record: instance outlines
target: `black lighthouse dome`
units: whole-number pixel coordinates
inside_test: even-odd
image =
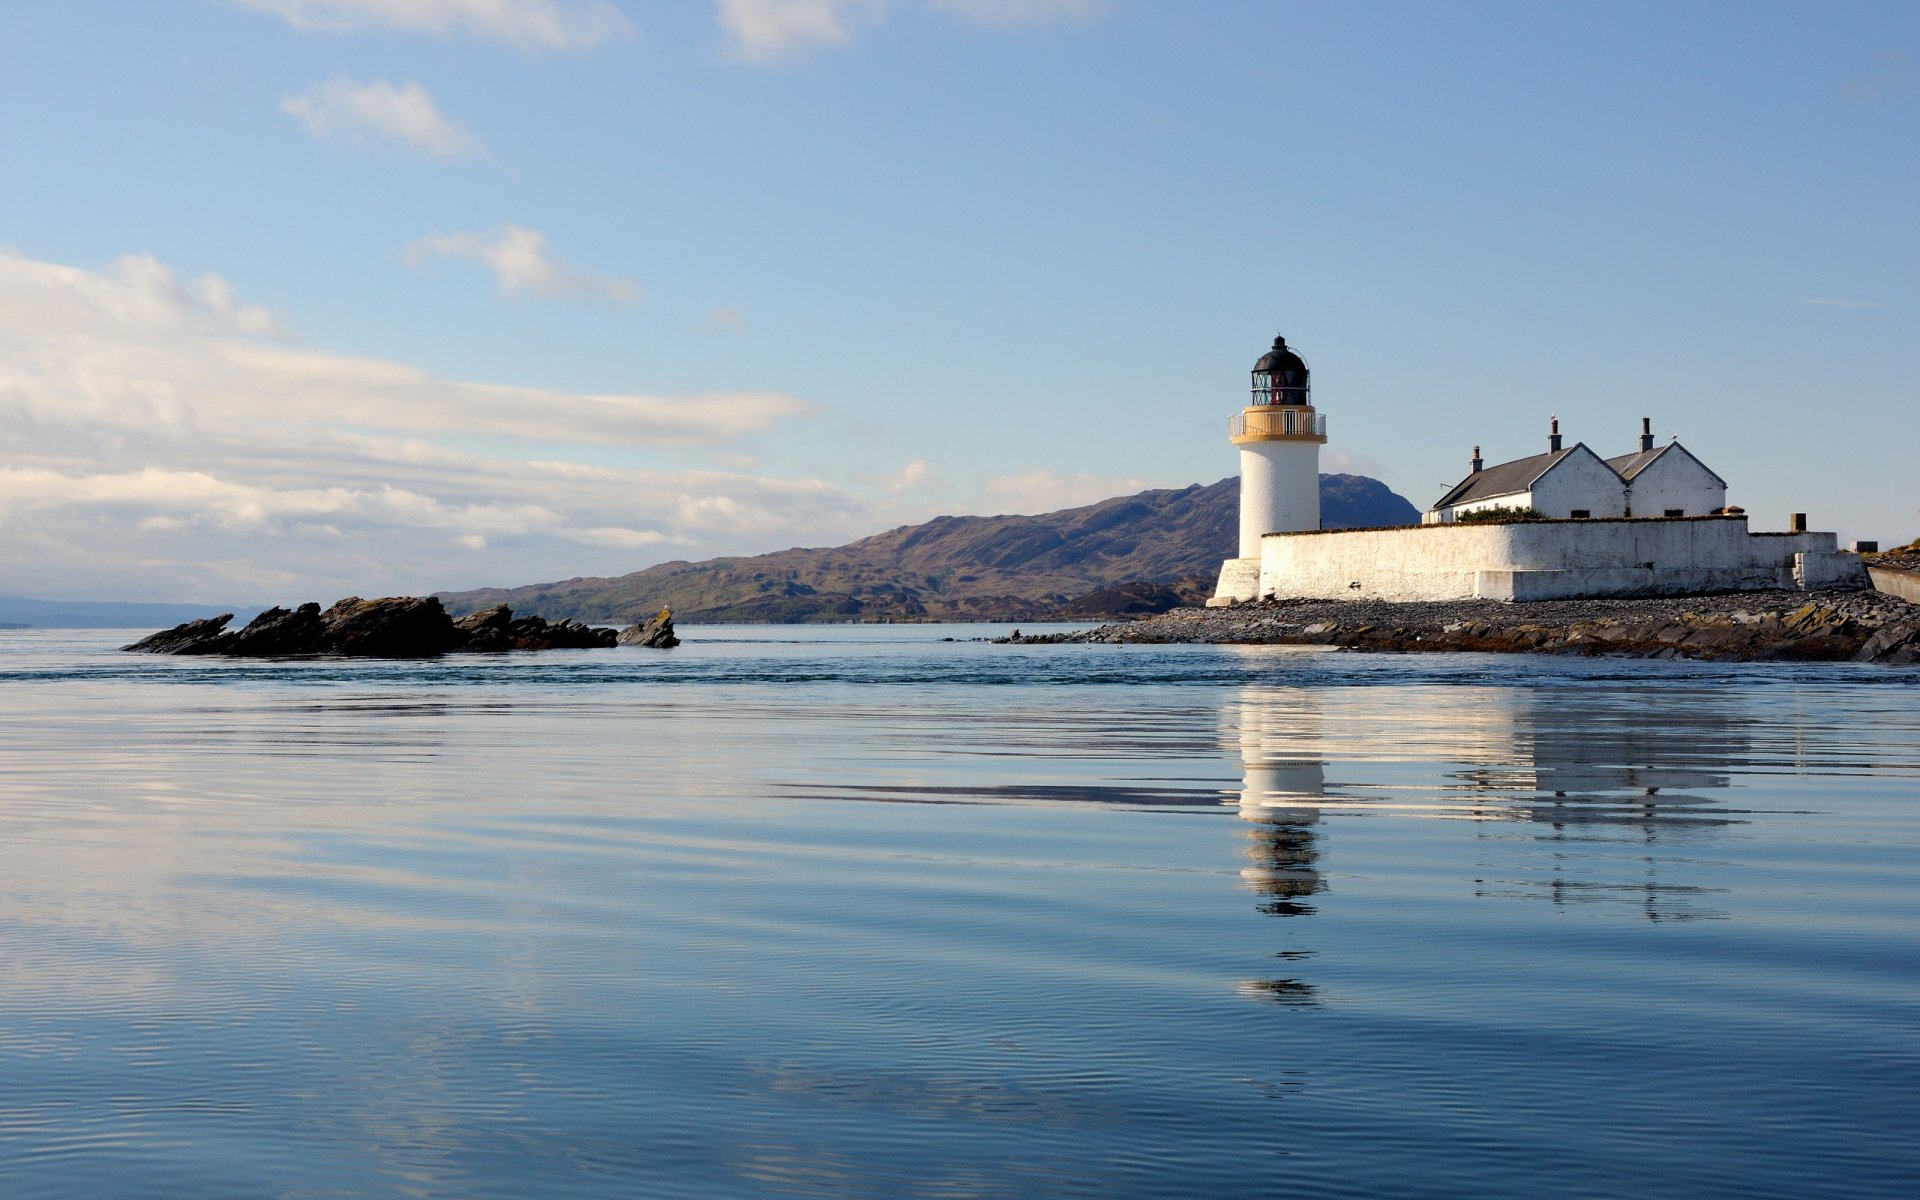
[[[1252,372],[1252,406],[1280,405],[1310,405],[1310,372],[1303,359],[1287,345],[1284,336],[1276,336],[1271,348],[1255,362]]]

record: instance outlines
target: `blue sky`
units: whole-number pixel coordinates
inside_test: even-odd
[[[1920,261],[1920,9],[1911,4],[1398,4],[1085,0],[72,0],[0,9],[0,443],[0,591],[60,597],[280,601],[616,573],[664,560],[837,542],[942,513],[1040,511],[1150,486],[1215,481],[1237,467],[1224,432],[1253,360],[1280,329],[1308,356],[1332,436],[1322,466],[1373,473],[1423,507],[1461,475],[1474,443],[1494,462],[1541,450],[1549,415],[1605,455],[1630,450],[1642,415],[1715,467],[1763,529],[1800,510],[1848,538],[1920,535],[1917,297]]]

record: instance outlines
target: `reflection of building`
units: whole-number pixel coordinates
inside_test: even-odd
[[[1312,693],[1301,690],[1269,691],[1244,688],[1236,715],[1243,782],[1238,799],[1242,819],[1255,823],[1246,853],[1257,865],[1241,870],[1242,877],[1257,891],[1294,906],[1279,916],[1312,912],[1311,907],[1297,902],[1324,889],[1324,883],[1317,869],[1317,826],[1325,790],[1324,764],[1312,755],[1316,740],[1317,713]]]
[[[1505,737],[1512,749],[1506,759],[1460,773],[1474,788],[1504,794],[1519,790],[1533,793],[1522,817],[1536,821],[1589,821],[1643,824],[1657,814],[1668,828],[1731,822],[1715,811],[1712,800],[1685,793],[1730,787],[1729,767],[1744,760],[1750,751],[1745,720],[1723,709],[1717,692],[1637,691],[1630,695],[1580,690],[1488,689],[1506,701]]]
[[[1700,905],[1714,890],[1689,882],[1699,843],[1742,821],[1710,794],[1730,787],[1732,772],[1752,754],[1748,718],[1723,692],[1591,683],[1531,687],[1397,685],[1390,687],[1244,688],[1222,715],[1238,750],[1244,780],[1237,799],[1251,865],[1241,875],[1275,916],[1307,915],[1326,886],[1323,866],[1325,816],[1357,813],[1502,824],[1484,840],[1491,859],[1475,870],[1473,895],[1547,899],[1557,904],[1632,903],[1652,920],[1718,916]],[[1516,838],[1516,823],[1532,831]]]
[[[1317,713],[1311,692],[1295,689],[1279,691],[1245,688],[1238,704],[1227,709],[1239,744],[1243,781],[1238,796],[1239,813],[1250,825],[1242,831],[1245,855],[1252,862],[1239,873],[1248,888],[1263,899],[1259,910],[1272,916],[1295,917],[1314,914],[1311,897],[1325,890],[1325,879],[1318,869],[1320,804],[1325,792],[1324,765],[1310,754],[1317,741]],[[1292,1006],[1318,1003],[1315,985],[1295,978],[1268,978],[1243,982],[1242,991],[1265,1000]],[[1287,962],[1311,957],[1311,950],[1285,949],[1276,956]]]
[[[1540,829],[1535,842],[1553,850],[1545,861],[1483,893],[1547,899],[1556,904],[1632,903],[1650,920],[1679,920],[1721,916],[1700,902],[1718,890],[1686,883],[1686,872],[1695,865],[1689,852],[1702,840],[1745,820],[1725,813],[1716,799],[1698,794],[1730,787],[1730,769],[1752,753],[1747,720],[1718,693],[1648,689],[1627,694],[1555,690],[1549,694],[1525,691],[1528,701],[1515,708],[1514,741],[1530,771],[1531,797],[1522,815]],[[1617,850],[1624,844],[1634,852],[1622,859]]]

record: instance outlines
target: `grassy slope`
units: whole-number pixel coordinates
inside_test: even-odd
[[[1191,582],[1190,588],[1207,588],[1237,539],[1238,479],[1230,478],[1212,485],[1149,491],[1080,508],[1032,516],[942,517],[918,526],[903,526],[841,547],[796,548],[750,557],[664,563],[622,577],[577,579],[513,588],[440,594],[452,612],[460,613],[499,603],[548,618],[625,623],[669,605],[682,621],[867,621],[892,619],[1033,620],[1075,597],[1128,581]],[[1374,480],[1358,476],[1322,475],[1323,524],[1330,528],[1408,523],[1419,519],[1415,508]]]

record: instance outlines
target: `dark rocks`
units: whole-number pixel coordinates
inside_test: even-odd
[[[431,657],[454,651],[604,647],[614,645],[614,631],[588,627],[569,620],[552,626],[537,616],[514,620],[505,605],[454,622],[435,597],[390,597],[369,600],[350,596],[324,611],[311,602],[292,610],[271,607],[238,632],[225,629],[231,614],[177,626],[124,647],[128,651],[184,655],[221,655],[241,657],[282,657],[324,655],[403,658]]]
[[[1920,661],[1920,629],[1912,624],[1888,624],[1873,633],[1854,656],[1856,661],[1883,662],[1898,665],[1909,665]]]
[[[632,625],[620,631],[617,640],[620,645],[636,645],[655,648],[671,648],[679,645],[680,641],[675,634],[670,608],[664,608],[643,623]]]
[[[590,627],[572,620],[549,623],[536,615],[515,619],[508,605],[501,604],[460,618],[453,626],[466,637],[461,649],[474,652],[501,652],[511,650],[576,649],[610,647],[616,644],[616,632],[611,629]]]
[[[1061,605],[1049,618],[1058,620],[1103,619],[1156,615],[1184,605],[1202,603],[1208,591],[1196,586],[1203,581],[1184,580],[1179,584],[1129,582],[1082,595]]]
[[[169,630],[158,632],[122,648],[126,651],[166,654],[200,654],[217,652],[210,648],[219,643],[221,639],[231,639],[236,635],[222,632],[234,615],[228,613],[214,617],[186,622]]]
[[[1574,600],[1512,604],[1482,600],[1421,603],[1291,600],[1238,605],[1223,609],[1180,609],[1155,617],[1084,632],[1037,635],[1016,639],[1023,642],[1062,641],[1253,644],[1322,644],[1367,651],[1457,651],[1524,652],[1729,661],[1856,661],[1902,665],[1920,662],[1920,607],[1880,592],[1742,593],[1711,596]]]

